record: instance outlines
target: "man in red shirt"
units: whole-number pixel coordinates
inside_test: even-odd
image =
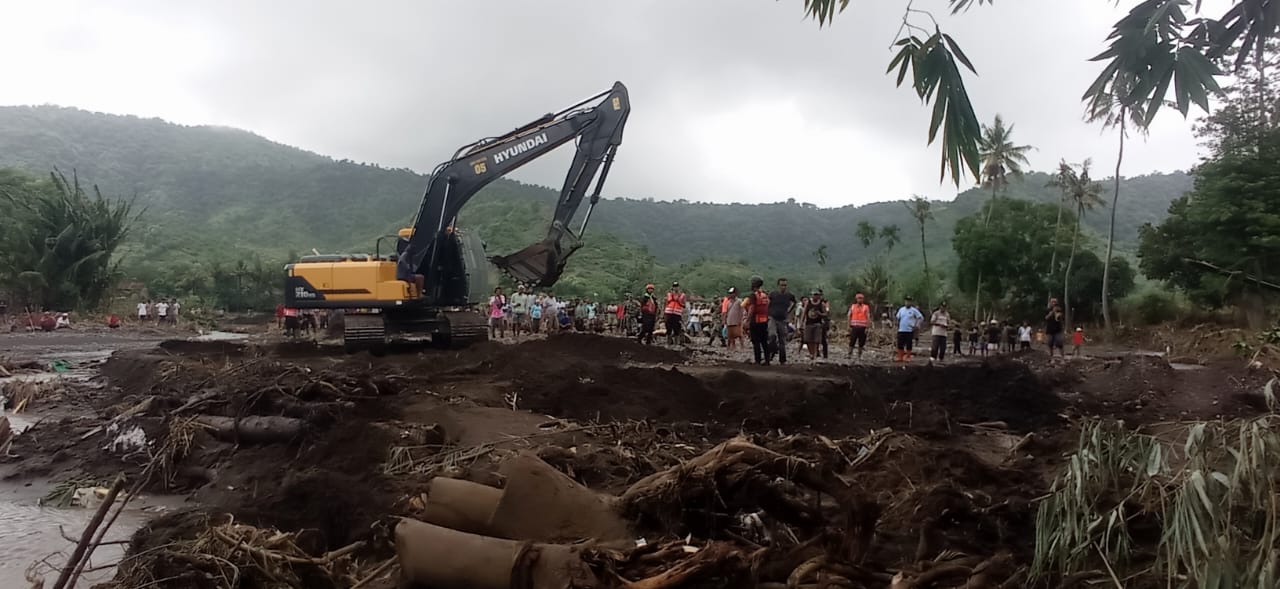
[[[654,294],[655,286],[652,284],[647,284],[645,288],[645,293],[641,296],[640,307],[640,332],[638,338],[639,343],[649,344],[652,343],[656,322],[657,304]]]
[[[752,276],[751,281],[752,292],[743,300],[742,305],[747,315],[745,319],[749,322],[749,331],[753,349],[755,363],[768,365],[770,361],[768,351],[769,329],[769,296],[763,289],[764,279],[758,276]]]
[[[854,351],[856,346],[857,359],[861,359],[867,340],[867,331],[870,325],[870,307],[866,304],[863,293],[856,293],[855,301],[850,307],[848,315],[850,330],[850,357],[854,356]]]

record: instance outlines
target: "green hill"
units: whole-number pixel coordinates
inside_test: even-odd
[[[219,251],[225,256],[252,254],[281,258],[290,251],[370,249],[373,239],[406,223],[419,202],[427,178],[412,171],[331,159],[236,129],[172,124],[156,119],[99,114],[71,108],[41,107],[0,107],[0,165],[42,174],[55,167],[98,185],[109,195],[134,196],[147,211],[127,253],[145,263],[199,260]],[[795,276],[821,272],[813,252],[825,244],[830,257],[825,269],[846,269],[879,252],[880,243],[864,249],[853,234],[858,221],[901,225],[903,242],[892,255],[913,260],[919,238],[902,202],[890,201],[855,207],[823,208],[796,202],[753,205],[605,199],[593,213],[587,246],[565,279],[612,285],[654,274],[657,279],[697,272],[699,260],[716,259],[761,272],[784,271]],[[556,195],[551,189],[500,179],[483,192],[463,212],[461,224],[477,228],[495,253],[509,252],[542,236]],[[1116,235],[1126,250],[1143,222],[1162,220],[1169,202],[1191,188],[1191,176],[1180,172],[1124,179]],[[953,201],[935,203],[936,220],[926,228],[931,260],[943,265],[952,257],[950,241],[955,220],[978,210],[991,193],[975,189],[963,192]],[[1035,173],[1009,187],[1008,197],[1052,202],[1059,197],[1047,184],[1048,175]],[[1107,210],[1088,216],[1086,225],[1096,233],[1106,232]],[[850,195],[859,193],[856,181],[850,179]]]

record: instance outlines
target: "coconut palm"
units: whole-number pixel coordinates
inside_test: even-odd
[[[818,263],[821,267],[824,267],[829,258],[828,247],[826,244],[822,244],[814,251],[814,255]]]
[[[1069,199],[1068,192],[1068,187],[1071,179],[1076,175],[1074,169],[1064,159],[1060,161],[1058,170],[1048,183],[1049,186],[1059,188],[1060,192],[1057,208],[1057,214],[1050,262],[1046,276],[1051,279],[1056,267],[1056,258],[1058,250],[1062,218],[1065,205]]]
[[[1079,174],[1069,165],[1059,169],[1060,185],[1066,197],[1075,209],[1076,216],[1072,242],[1067,266],[1064,274],[1063,293],[1063,303],[1067,328],[1070,329],[1072,322],[1072,315],[1070,301],[1070,280],[1075,256],[1077,251],[1082,219],[1088,211],[1105,204],[1101,197],[1102,186],[1091,179],[1089,172],[1091,160],[1087,159],[1079,165]]]
[[[909,212],[919,228],[921,244],[922,258],[925,275],[929,276],[929,268],[925,243],[925,226],[928,221],[934,218],[931,208],[931,202],[919,195],[914,195],[912,199],[904,203]]]
[[[979,151],[981,159],[981,176],[982,187],[992,189],[992,202],[993,208],[998,193],[1006,189],[1010,178],[1020,178],[1023,174],[1023,166],[1028,164],[1026,154],[1034,148],[1028,145],[1017,145],[1012,141],[1013,125],[1006,126],[1001,116],[997,114],[992,125],[984,125],[979,145]],[[987,219],[990,219],[991,209],[988,209]]]
[[[997,114],[991,126],[984,125],[979,143],[979,153],[981,160],[981,182],[983,187],[992,189],[992,197],[983,225],[988,224],[995,207],[998,193],[1007,188],[1010,177],[1019,178],[1023,175],[1023,166],[1028,164],[1026,153],[1034,148],[1028,145],[1017,145],[1012,141],[1013,125],[1006,126],[1001,116]],[[975,289],[974,306],[975,319],[979,316],[982,279],[980,271]]]
[[[877,234],[876,226],[865,220],[858,222],[856,231],[856,235],[859,241],[863,244],[864,248],[869,248],[871,244],[875,241]]]
[[[901,242],[901,230],[899,226],[894,224],[883,226],[880,230],[880,238],[884,240],[888,251],[891,252],[894,246]]]
[[[1120,172],[1124,154],[1125,140],[1129,129],[1135,129],[1146,135],[1149,122],[1140,105],[1129,100],[1127,89],[1131,85],[1122,79],[1118,79],[1113,83],[1112,92],[1093,96],[1087,106],[1087,121],[1101,123],[1104,128],[1118,128],[1118,149],[1114,177],[1114,183],[1102,284],[1101,301],[1105,328],[1108,333],[1112,327],[1109,309],[1109,281],[1111,262],[1113,256],[1116,213],[1120,189],[1121,176]]]

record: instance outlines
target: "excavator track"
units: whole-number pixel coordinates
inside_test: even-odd
[[[379,353],[386,349],[386,330],[384,318],[381,314],[350,314],[344,316],[344,326],[343,339],[344,349],[349,352],[368,350],[375,353]]]
[[[441,343],[449,348],[458,348],[477,343],[488,341],[489,335],[487,320],[477,313],[464,311],[442,313],[448,321],[449,332]]]

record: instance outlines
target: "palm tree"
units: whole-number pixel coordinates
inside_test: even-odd
[[[1001,116],[997,114],[992,125],[984,125],[979,147],[982,167],[980,171],[982,187],[992,189],[992,200],[993,208],[998,192],[1007,189],[1009,178],[1020,178],[1023,174],[1023,166],[1028,164],[1026,153],[1034,148],[1029,145],[1015,145],[1012,139],[1013,125],[1006,126]],[[988,221],[992,212],[989,208],[987,217]]]
[[[1013,125],[1006,126],[1001,116],[997,114],[991,126],[984,125],[979,143],[979,153],[981,160],[981,186],[992,190],[992,199],[984,221],[984,227],[988,224],[995,208],[998,192],[1007,188],[1009,177],[1020,178],[1023,173],[1022,166],[1028,164],[1026,154],[1034,147],[1027,145],[1016,145],[1012,139]],[[982,276],[979,270],[974,299],[974,318],[979,317]]]
[[[1056,267],[1056,257],[1059,244],[1060,232],[1064,205],[1069,198],[1069,185],[1071,180],[1076,175],[1074,169],[1064,159],[1060,161],[1058,171],[1051,179],[1047,185],[1059,188],[1060,196],[1057,206],[1057,217],[1055,223],[1055,229],[1050,263],[1046,276],[1050,280]],[[1046,298],[1051,298],[1051,294]]]
[[[925,243],[925,226],[928,221],[934,218],[931,209],[931,202],[919,195],[914,195],[912,199],[904,203],[906,207],[918,226],[920,233],[923,267],[927,277],[929,274],[929,268]]]
[[[827,253],[828,246],[825,244],[821,244],[814,253],[815,259],[816,257],[818,263],[821,267],[825,267],[825,265],[828,259],[828,251]]]
[[[1070,279],[1079,239],[1081,223],[1086,212],[1094,208],[1105,204],[1101,197],[1101,186],[1090,178],[1089,169],[1092,160],[1087,159],[1080,164],[1080,170],[1078,174],[1068,165],[1064,171],[1060,166],[1059,175],[1066,176],[1062,179],[1064,192],[1075,208],[1076,214],[1075,224],[1071,248],[1067,266],[1064,276],[1063,295],[1063,304],[1065,313],[1066,327],[1070,329],[1072,322],[1072,314],[1069,300],[1070,292]]]
[[[1124,154],[1125,140],[1129,127],[1137,129],[1145,135],[1148,121],[1140,105],[1132,102],[1128,99],[1130,84],[1121,78],[1114,82],[1110,93],[1095,95],[1090,101],[1087,107],[1087,122],[1100,122],[1104,128],[1117,128],[1119,132],[1119,144],[1114,175],[1114,185],[1102,284],[1101,301],[1105,330],[1110,334],[1112,326],[1109,310],[1109,280],[1111,261],[1113,256],[1116,214],[1121,180],[1120,172]]]
[[[861,220],[857,226],[856,235],[859,240],[864,246],[864,248],[869,248],[876,238],[877,234],[877,230],[875,226],[866,220]]]
[[[879,237],[886,242],[887,251],[891,252],[894,246],[901,241],[901,231],[899,226],[895,224],[892,224],[881,227]]]

